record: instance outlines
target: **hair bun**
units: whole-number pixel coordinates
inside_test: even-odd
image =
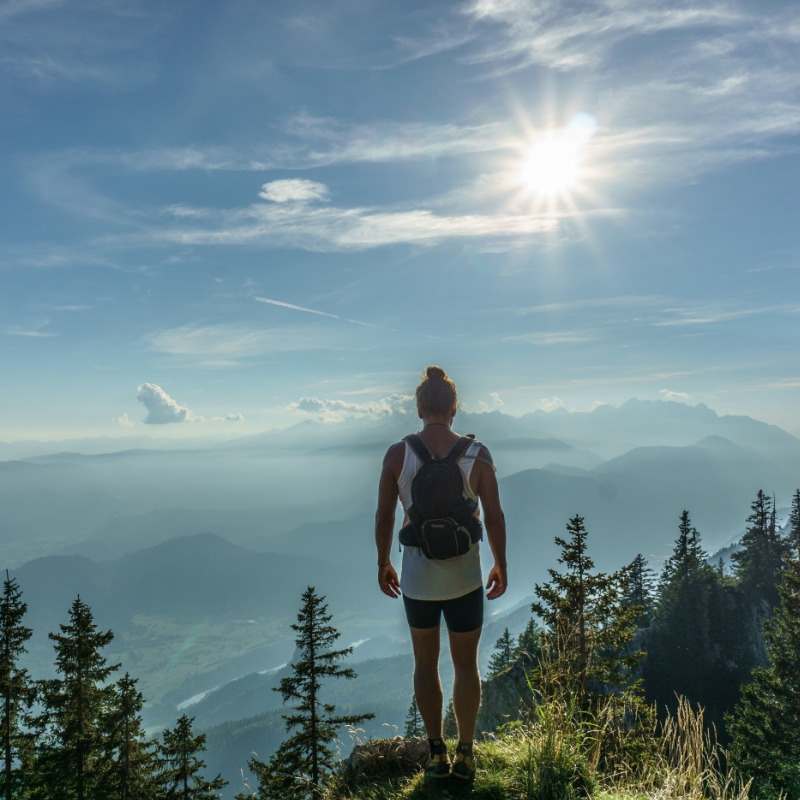
[[[446,380],[446,374],[442,368],[436,365],[432,365],[427,367],[426,373],[426,377],[430,380]]]

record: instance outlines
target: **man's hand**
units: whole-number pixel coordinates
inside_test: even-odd
[[[492,600],[501,596],[505,593],[507,586],[507,572],[505,568],[500,568],[495,564],[489,573],[486,588],[488,591],[486,596],[488,600]]]
[[[401,593],[399,581],[397,574],[393,566],[390,563],[378,568],[378,580],[379,586],[382,592],[391,598],[395,598],[399,597]]]

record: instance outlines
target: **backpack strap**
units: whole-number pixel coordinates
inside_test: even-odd
[[[404,439],[424,464],[430,463],[435,460],[455,462],[462,457],[468,448],[474,441],[474,434],[460,437],[446,456],[441,459],[436,459],[421,439],[418,434],[408,434]]]

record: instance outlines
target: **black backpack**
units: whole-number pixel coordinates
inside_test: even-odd
[[[475,439],[471,436],[462,436],[445,457],[438,459],[433,456],[417,434],[411,434],[404,439],[423,462],[413,480],[411,488],[411,506],[408,510],[409,523],[400,530],[399,540],[402,545],[417,547],[430,559],[446,559],[465,554],[473,543],[482,540],[482,525],[474,514],[477,502],[464,496],[464,479],[457,462]]]

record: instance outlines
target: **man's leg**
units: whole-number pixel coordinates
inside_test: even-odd
[[[451,656],[454,668],[453,705],[458,728],[460,742],[470,743],[474,740],[477,717],[481,698],[481,687],[478,663],[478,650],[481,628],[465,633],[449,631],[449,637]]]
[[[414,672],[414,689],[417,705],[429,739],[441,739],[442,731],[443,693],[439,673],[440,628],[438,626],[431,628],[410,628],[415,661]]]

